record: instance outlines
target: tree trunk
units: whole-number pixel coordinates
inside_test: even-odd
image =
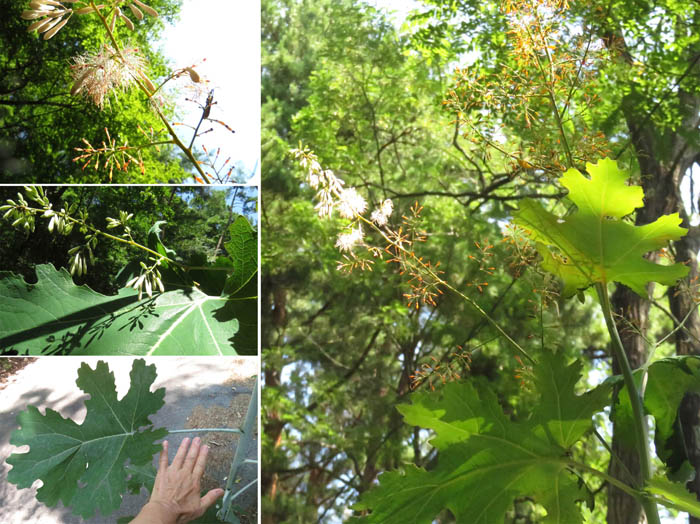
[[[277,289],[269,277],[265,276],[262,280],[261,305],[261,315],[263,325],[261,331],[261,345],[262,349],[270,347],[274,329],[279,327],[275,313],[279,308],[277,303],[273,303],[271,299]],[[263,407],[264,415],[263,431],[265,436],[273,442],[273,449],[278,448],[282,440],[282,435],[285,424],[277,410]],[[270,471],[263,462],[260,481],[261,489],[261,496],[268,497],[270,501],[274,501],[278,490],[279,475],[274,471]],[[269,358],[263,365],[264,388],[276,388],[281,386],[280,370],[275,367]],[[278,521],[277,516],[269,512],[263,512],[262,519],[262,524],[274,524]]]

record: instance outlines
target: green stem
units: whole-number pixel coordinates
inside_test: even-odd
[[[591,467],[585,464],[573,460],[569,460],[565,462],[571,468],[589,473],[598,477],[629,495],[637,499],[643,498],[644,494],[621,481],[604,472]]]
[[[549,64],[550,72],[548,76],[537,53],[533,53],[536,63],[545,82],[545,86],[557,123],[558,128],[565,151],[569,166],[571,168],[575,167],[572,154],[568,142],[563,126],[562,118],[557,105],[555,95],[552,86],[554,82],[553,60],[549,52],[545,35],[543,33],[538,19],[537,27],[544,44],[544,50]],[[534,46],[537,43],[527,29],[528,37]]]
[[[634,428],[640,463],[641,476],[640,483],[643,489],[652,477],[651,454],[648,437],[649,431],[644,413],[643,400],[642,396],[634,381],[633,373],[614,321],[606,283],[596,283],[596,289],[603,312],[607,328],[611,337],[613,353],[622,371],[625,386],[627,390],[632,408]],[[647,496],[643,496],[641,502],[647,517],[648,524],[660,524],[658,509],[655,502]]]
[[[131,239],[122,238],[105,232],[87,223],[70,216],[66,213],[54,211],[55,214],[73,223],[85,227],[92,232],[109,239],[115,241],[140,249],[154,256],[158,259],[166,261],[180,268],[185,271],[198,270],[207,270],[231,272],[232,268],[228,267],[190,266],[174,260],[143,245]],[[22,208],[37,215],[43,214],[47,209],[42,209],[27,207]]]
[[[203,433],[207,432],[230,433],[234,433],[241,434],[242,430],[238,429],[224,428],[202,428],[198,429],[190,429],[172,430],[168,430],[168,434],[191,433]]]

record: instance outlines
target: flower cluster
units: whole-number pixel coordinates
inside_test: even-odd
[[[32,0],[30,3],[30,9],[22,12],[21,17],[26,20],[34,20],[28,27],[29,32],[36,31],[41,34],[42,32],[46,41],[51,38],[63,27],[64,27],[74,13],[79,14],[84,14],[85,9],[92,10],[91,7],[75,10],[66,7],[60,2],[52,0]],[[75,3],[77,0],[63,0],[67,3]]]
[[[453,351],[441,359],[431,356],[427,361],[422,363],[418,368],[415,373],[409,376],[411,380],[411,389],[416,390],[424,384],[427,384],[431,391],[435,391],[436,385],[444,385],[449,382],[453,382],[461,379],[471,369],[472,353],[457,345],[458,351]]]
[[[343,261],[339,262],[337,269],[346,272],[356,269],[372,269],[374,258],[384,259],[388,255],[387,263],[397,263],[400,269],[400,274],[406,276],[412,292],[404,294],[409,306],[419,308],[420,304],[437,305],[436,300],[442,293],[440,288],[446,284],[440,276],[439,263],[434,265],[429,261],[417,256],[411,249],[412,243],[425,241],[426,237],[419,227],[421,206],[416,203],[411,209],[410,216],[402,216],[402,225],[396,229],[389,227],[388,222],[394,211],[394,204],[390,199],[383,200],[371,214],[369,220],[362,215],[367,209],[367,201],[353,188],[344,188],[345,183],[330,170],[322,168],[315,154],[301,146],[291,152],[306,171],[306,182],[317,191],[316,197],[318,201],[316,209],[320,217],[330,217],[336,208],[341,217],[351,221],[338,236],[335,245],[342,254]],[[384,248],[365,244],[363,226],[379,234],[385,244]],[[363,246],[371,257],[363,257],[354,251],[359,246]]]
[[[127,172],[131,165],[135,165],[139,167],[141,173],[145,174],[145,166],[141,152],[142,146],[130,146],[127,141],[120,145],[117,144],[117,139],[110,136],[109,130],[105,127],[105,132],[107,140],[102,142],[101,146],[95,147],[86,139],[81,139],[87,147],[79,148],[73,148],[80,154],[72,159],[75,162],[83,162],[83,170],[92,164],[96,171],[101,165],[105,168],[109,167],[109,181],[112,181],[114,167],[119,171]],[[151,128],[150,135],[139,126],[138,129],[147,138],[153,140],[150,144],[157,148],[159,143],[169,143],[169,141],[154,141],[155,133]]]
[[[103,108],[108,95],[115,90],[128,88],[138,79],[143,80],[145,75],[143,71],[145,64],[144,60],[139,54],[137,48],[127,48],[119,52],[108,45],[103,45],[97,53],[86,52],[74,58],[74,63],[71,67],[74,83],[70,93],[74,95],[82,92],[95,103],[98,107]]]
[[[316,197],[318,202],[315,208],[320,218],[332,216],[333,210],[337,209],[340,216],[353,221],[344,232],[340,233],[335,244],[341,252],[352,252],[353,248],[362,243],[364,232],[359,221],[367,209],[367,202],[354,187],[346,188],[343,180],[337,177],[332,170],[322,168],[315,154],[307,149],[300,147],[291,152],[307,172],[306,180],[310,187],[317,190]],[[383,201],[377,209],[372,212],[371,221],[378,226],[385,226],[393,211],[393,202],[388,199]]]

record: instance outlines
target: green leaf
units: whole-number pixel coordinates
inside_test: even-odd
[[[700,393],[700,356],[675,356],[656,361],[648,367],[644,401],[645,412],[655,418],[655,442],[656,452],[660,459],[666,463],[672,473],[681,469],[686,458],[683,448],[683,437],[676,434],[678,428],[675,423],[681,401],[686,393]],[[627,391],[624,387],[618,394],[618,402],[613,412],[613,417],[621,429],[619,433],[630,444],[634,445],[633,418],[632,409]],[[645,370],[635,370],[635,379],[639,383]]]
[[[176,256],[176,252],[163,244],[161,237],[162,230],[160,226],[166,224],[166,221],[158,221],[149,229],[147,240],[149,249],[155,251],[164,256],[172,259]],[[165,262],[163,266],[167,267],[167,262]]]
[[[566,217],[559,217],[548,212],[537,201],[525,200],[514,217],[514,222],[528,230],[543,258],[542,266],[564,280],[564,296],[572,296],[579,290],[596,283],[620,282],[646,298],[646,284],[652,281],[670,286],[687,274],[689,268],[681,264],[663,266],[642,258],[646,253],[659,249],[669,241],[681,238],[688,230],[678,226],[682,221],[677,213],[661,217],[651,224],[636,226],[621,219],[643,205],[642,187],[626,185],[627,175],[619,169],[613,160],[603,159],[596,164],[587,164],[590,180],[575,169],[569,169],[561,178],[561,184],[569,190],[569,197],[577,207],[577,211]]]
[[[610,387],[603,386],[584,396],[574,395],[574,385],[580,377],[580,363],[565,366],[560,356],[544,355],[542,361],[543,371],[536,376],[534,383],[542,398],[527,422],[514,422],[504,415],[496,396],[489,391],[477,391],[471,383],[450,383],[438,394],[425,393],[412,395],[413,404],[398,406],[407,423],[433,429],[437,435],[431,442],[440,452],[438,465],[433,471],[426,471],[411,465],[406,467],[404,474],[392,472],[380,476],[380,486],[364,494],[354,509],[373,509],[366,521],[370,523],[430,523],[441,510],[448,508],[459,522],[486,524],[504,521],[506,512],[517,497],[529,497],[546,508],[547,515],[544,522],[566,524],[582,522],[576,501],[589,499],[587,490],[578,477],[571,472],[566,449],[591,428],[591,417],[606,405]],[[561,421],[563,409],[573,411],[564,415]]]
[[[650,480],[647,486],[646,491],[655,496],[656,502],[670,508],[682,511],[687,512],[696,517],[700,517],[700,504],[695,497],[695,494],[690,494],[682,483],[672,482],[661,476],[657,476]]]
[[[231,239],[225,245],[230,257],[233,261],[234,271],[229,277],[226,282],[224,293],[233,295],[240,291],[257,274],[258,266],[258,243],[256,231],[245,217],[241,215],[231,225],[229,230]]]
[[[117,354],[140,355],[192,355],[255,354],[257,350],[257,301],[253,298],[233,298],[207,295],[195,288],[167,292],[139,301],[135,290],[123,289],[115,296],[106,296],[95,292],[85,286],[75,286],[66,270],[57,271],[52,265],[41,265],[36,267],[38,284],[27,284],[22,278],[10,273],[0,273],[0,347],[4,352],[15,351],[21,354],[70,353],[76,355],[112,355]]]
[[[10,441],[15,446],[29,445],[28,453],[13,453],[6,461],[13,466],[8,475],[8,481],[22,488],[30,487],[35,480],[41,479],[44,485],[37,491],[37,499],[48,506],[55,506],[59,500],[76,514],[86,518],[93,516],[98,509],[104,517],[119,508],[123,494],[127,491],[127,473],[125,466],[127,460],[137,466],[149,463],[161,447],[154,443],[168,434],[165,429],[154,429],[149,418],[162,407],[165,391],[163,387],[151,393],[150,388],[156,377],[155,365],[146,366],[144,359],[134,360],[130,375],[131,385],[126,395],[118,401],[113,374],[105,362],[99,361],[94,370],[84,363],[80,367],[76,384],[91,397],[85,403],[87,414],[81,425],[48,408],[43,416],[36,407],[30,406],[18,415],[17,420],[21,427],[13,432]]]
[[[576,385],[581,376],[582,362],[578,359],[567,367],[561,358],[545,352],[538,360],[538,364],[533,369],[535,386],[541,397],[537,408],[533,414],[533,420],[538,422],[547,433],[548,438],[563,448],[570,448],[590,429],[592,416],[610,403],[612,385],[605,383],[579,396],[575,393]]]

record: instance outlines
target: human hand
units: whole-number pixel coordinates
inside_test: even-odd
[[[213,489],[200,498],[200,481],[204,472],[209,448],[201,445],[201,441],[198,437],[191,441],[188,437],[183,440],[172,463],[168,466],[168,442],[164,441],[159,460],[159,466],[150,500],[133,523],[140,523],[139,517],[157,518],[165,524],[184,524],[200,516],[225,492],[221,489]],[[142,522],[153,522],[153,520],[145,520]]]

